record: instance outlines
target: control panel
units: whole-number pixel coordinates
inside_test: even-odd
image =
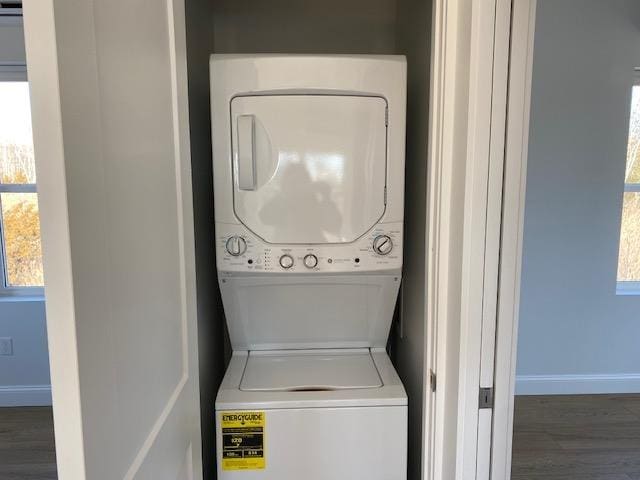
[[[363,236],[354,242],[346,244],[296,245],[276,245],[267,243],[253,234],[244,225],[217,224],[217,266],[219,271],[234,272],[273,272],[293,273],[374,271],[398,269],[402,267],[402,237],[403,227],[402,223],[379,224]]]

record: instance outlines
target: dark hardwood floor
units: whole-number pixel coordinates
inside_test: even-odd
[[[578,396],[528,396],[516,397],[515,407],[512,480],[640,480],[640,395],[582,395]],[[0,408],[0,480],[56,480],[56,475],[53,424],[51,409],[46,407]]]
[[[17,407],[13,408],[0,408],[0,480],[57,480],[55,460],[55,454],[52,411],[50,407]]]
[[[640,395],[580,395],[576,396],[519,396],[515,400],[512,480],[640,480]]]

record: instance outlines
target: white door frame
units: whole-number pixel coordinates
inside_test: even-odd
[[[508,101],[508,119],[506,125],[506,140],[504,160],[504,173],[501,251],[499,266],[499,289],[495,357],[495,385],[491,472],[491,480],[509,480],[511,471],[513,420],[519,306],[524,215],[531,91],[535,21],[537,0],[513,0]]]
[[[428,336],[437,343],[427,361],[438,377],[434,406],[427,403],[426,420],[433,418],[433,444],[426,443],[425,463],[430,469],[422,478],[465,480],[489,479],[492,459],[490,446],[494,419],[490,410],[479,411],[479,387],[493,387],[498,298],[505,142],[512,0],[434,0],[429,168],[428,289]]]
[[[430,268],[435,271],[428,279],[433,292],[428,297],[435,321],[438,346],[437,359],[438,375],[446,384],[444,393],[439,382],[435,410],[436,466],[441,459],[443,468],[436,468],[434,478],[454,478],[458,480],[506,480],[510,478],[515,360],[523,218],[535,0],[442,0],[436,5],[442,5],[448,16],[444,33],[434,40],[434,57],[441,42],[450,42],[440,69],[435,61],[433,66],[432,119],[431,139],[439,149],[431,150],[430,195]],[[493,409],[479,409],[479,387],[494,388]],[[448,94],[438,95],[438,76],[454,71],[456,78],[448,77],[453,86],[440,86]],[[438,448],[455,450],[453,468],[446,452],[438,452]],[[452,400],[457,406],[453,414],[445,408]],[[442,123],[437,123],[441,107]],[[450,102],[443,108],[439,101]]]
[[[476,245],[475,254],[484,260],[483,269],[475,258],[475,265],[463,274],[462,285],[469,290],[469,300],[461,303],[464,308],[461,323],[460,422],[464,428],[459,428],[458,478],[485,480],[509,480],[511,472],[512,439],[518,316],[529,120],[536,0],[498,0],[495,4],[493,75],[490,88],[481,89],[476,95],[492,95],[489,133],[484,140],[489,142],[487,169],[479,172],[476,185],[487,188],[486,197],[469,197],[476,201],[465,206],[466,217],[481,216],[478,210],[486,206],[484,251],[479,250],[477,233],[472,232],[463,253],[473,257],[472,245]],[[492,409],[478,410],[478,386],[493,389]],[[468,132],[485,135],[477,124]],[[466,163],[468,169],[478,164],[478,160]],[[484,275],[480,284],[480,271]],[[470,297],[475,289],[475,299]]]
[[[479,338],[482,294],[478,297],[478,285],[482,286],[486,211],[486,202],[491,111],[491,90],[492,84],[495,0],[434,0],[433,13],[429,141],[427,255],[427,341],[425,345],[425,375],[437,374],[437,385],[425,377],[425,394],[423,460],[423,479],[475,479],[477,437],[480,348]]]
[[[494,362],[501,228],[505,130],[507,118],[507,94],[512,0],[507,0],[471,1],[469,50],[465,58],[468,63],[469,75],[466,93],[467,106],[465,131],[466,141],[463,176],[464,182],[461,226],[462,246],[459,307],[460,311],[460,326],[455,479],[489,480],[490,476],[493,417],[491,409],[480,409],[480,388],[492,388],[494,384]]]
[[[492,387],[492,370],[490,366],[493,340],[491,333],[494,320],[489,317],[496,297],[493,292],[491,273],[495,268],[491,261],[495,255],[495,235],[489,228],[495,215],[493,203],[500,199],[491,189],[500,173],[496,171],[496,158],[492,132],[496,130],[494,123],[497,119],[500,101],[497,97],[499,79],[495,77],[496,65],[500,63],[499,51],[501,47],[496,40],[499,2],[495,1],[475,2],[471,23],[471,54],[469,60],[470,70],[467,145],[467,157],[466,161],[462,258],[460,367],[459,390],[460,395],[457,449],[458,453],[457,478],[487,480],[488,462],[490,455],[491,410],[479,410],[479,387]]]

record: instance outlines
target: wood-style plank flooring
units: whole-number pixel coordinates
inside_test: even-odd
[[[57,480],[55,454],[52,411],[50,407],[16,407],[12,408],[0,408],[0,480]]]
[[[512,480],[640,480],[640,395],[582,395],[578,396],[530,396],[516,397],[515,407]],[[0,408],[0,480],[56,480],[56,473],[52,415],[49,407]]]
[[[519,396],[515,400],[512,480],[640,480],[640,395],[579,395],[575,396]]]

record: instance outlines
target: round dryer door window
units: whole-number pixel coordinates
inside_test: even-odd
[[[382,97],[317,95],[265,95],[235,97],[231,103],[234,191],[234,211],[240,221],[265,242],[279,244],[315,244],[352,242],[370,230],[383,216],[385,208],[386,160],[387,129],[386,124],[387,102]]]

